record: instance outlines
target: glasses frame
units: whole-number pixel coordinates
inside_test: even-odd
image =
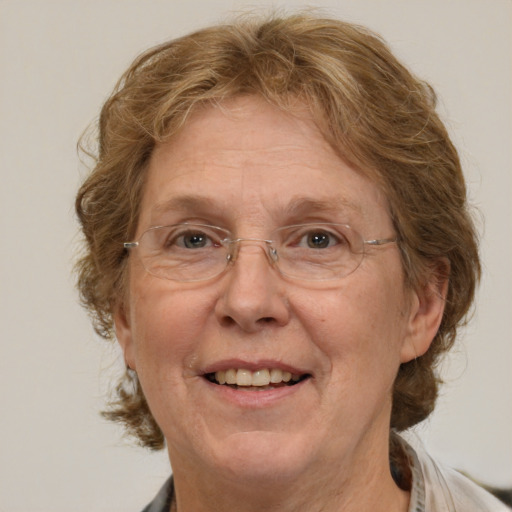
[[[123,247],[131,252],[132,249],[140,248],[140,243],[142,239],[148,232],[161,229],[184,226],[213,229],[224,233],[228,236],[219,242],[225,247],[229,246],[225,266],[218,272],[205,278],[193,279],[175,279],[154,273],[145,265],[142,257],[140,257],[141,262],[145,270],[151,275],[161,279],[179,282],[198,282],[207,281],[220,275],[226,271],[230,265],[235,263],[238,255],[239,247],[241,242],[247,242],[264,243],[268,250],[264,251],[271,265],[282,275],[295,280],[312,282],[331,281],[344,278],[356,271],[361,264],[366,254],[364,248],[366,245],[374,247],[382,246],[393,243],[398,243],[398,237],[381,238],[365,240],[360,233],[349,225],[344,223],[338,223],[320,222],[318,223],[311,223],[295,224],[284,226],[273,231],[273,233],[292,228],[310,227],[329,227],[342,226],[349,229],[355,235],[360,238],[363,250],[359,261],[355,267],[349,273],[329,278],[312,278],[300,277],[289,274],[281,270],[278,265],[279,257],[278,251],[272,244],[276,243],[276,240],[243,237],[235,238],[230,238],[232,232],[218,226],[198,223],[181,223],[169,225],[161,225],[153,226],[145,230],[137,240],[123,243]],[[353,250],[353,254],[357,254]]]

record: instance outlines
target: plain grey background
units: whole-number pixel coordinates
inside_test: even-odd
[[[166,453],[150,454],[121,440],[121,431],[98,416],[110,375],[119,370],[118,352],[95,337],[85,313],[78,307],[71,270],[79,239],[73,212],[74,194],[86,171],[76,156],[76,141],[83,130],[92,121],[120,74],[139,52],[156,43],[225,18],[241,10],[280,6],[289,9],[306,5],[323,7],[325,13],[367,25],[381,33],[416,73],[430,81],[440,95],[440,110],[461,153],[473,203],[480,210],[484,272],[476,313],[443,370],[447,382],[435,415],[416,430],[431,451],[446,463],[465,470],[490,483],[512,486],[512,250],[511,246],[512,154],[512,2],[508,0],[371,0],[310,2],[306,4],[291,0],[270,3],[229,0],[74,0],[0,0],[0,321],[0,512],[139,511],[170,473]]]

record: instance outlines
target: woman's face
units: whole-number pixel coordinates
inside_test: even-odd
[[[324,473],[387,456],[392,385],[400,363],[424,353],[434,334],[425,333],[425,305],[418,294],[404,288],[404,278],[399,253],[395,243],[369,249],[358,270],[340,280],[313,282],[292,280],[278,273],[258,243],[241,243],[236,263],[222,274],[205,282],[183,283],[157,278],[145,271],[135,253],[130,256],[128,301],[116,314],[117,335],[129,366],[136,370],[152,412],[166,438],[174,470],[215,471],[215,475],[257,476],[288,479],[318,469]],[[348,223],[368,240],[395,236],[385,198],[373,183],[344,163],[329,146],[305,111],[301,119],[287,115],[255,97],[246,97],[195,112],[178,136],[156,148],[150,161],[136,238],[151,226],[191,222],[221,226],[237,237],[264,239],[277,227],[308,222]],[[226,370],[249,370],[239,374],[251,377],[258,370],[268,370],[279,381],[286,371],[304,378],[295,385],[283,384],[263,390],[224,385],[209,380],[205,375]]]

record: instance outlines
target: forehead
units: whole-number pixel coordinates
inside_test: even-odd
[[[175,214],[196,212],[201,215],[208,212],[239,219],[250,218],[264,222],[267,216],[281,224],[283,219],[273,218],[288,216],[292,222],[315,212],[323,212],[326,216],[335,213],[349,218],[335,219],[346,222],[355,217],[369,221],[387,211],[385,198],[376,185],[341,159],[325,139],[305,106],[297,113],[289,114],[256,97],[235,98],[218,106],[203,107],[192,115],[182,130],[169,141],[158,145],[151,156],[139,223],[146,226],[172,221]]]

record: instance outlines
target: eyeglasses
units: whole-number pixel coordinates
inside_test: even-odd
[[[356,270],[364,258],[366,245],[374,247],[397,242],[396,238],[364,240],[362,236],[348,225],[331,223],[317,223],[293,225],[279,228],[270,235],[270,239],[242,238],[232,238],[229,231],[219,227],[210,225],[185,223],[173,225],[152,227],[145,231],[137,241],[123,243],[125,248],[131,250],[136,249],[146,271],[157,277],[174,281],[185,282],[205,281],[219,275],[236,261],[241,243],[260,245],[267,256],[270,264],[285,276],[301,280],[316,281],[339,279],[347,276]]]

